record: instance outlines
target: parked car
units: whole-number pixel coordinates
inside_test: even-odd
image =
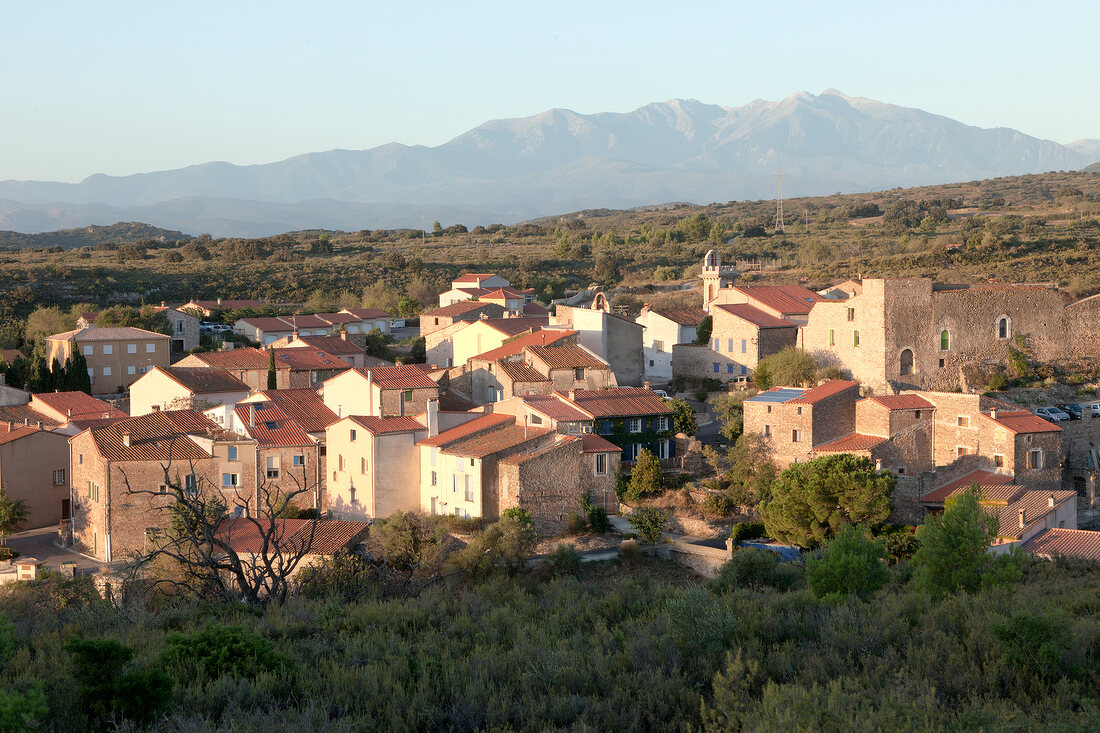
[[[405,328],[405,319],[399,318],[395,318],[390,320],[390,329]]]
[[[1035,410],[1033,413],[1047,420],[1052,422],[1067,421],[1071,419],[1067,413],[1055,407],[1042,407]]]
[[[653,392],[658,396],[665,399],[669,399],[669,395],[665,390],[661,389],[654,389]]]
[[[1092,402],[1084,405],[1084,410],[1091,412],[1090,416],[1094,418],[1100,417],[1100,402]]]
[[[232,327],[226,324],[217,323],[212,326],[214,332],[219,332],[223,333],[232,331]]]
[[[1080,420],[1083,416],[1084,406],[1078,403],[1070,403],[1057,406],[1069,415],[1071,420]]]

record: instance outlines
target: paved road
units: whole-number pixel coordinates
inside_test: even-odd
[[[57,528],[53,526],[30,530],[7,536],[6,544],[20,553],[21,557],[32,557],[45,563],[46,567],[57,570],[63,561],[74,561],[78,569],[85,572],[94,571],[104,566],[104,564],[55,545],[57,537]]]

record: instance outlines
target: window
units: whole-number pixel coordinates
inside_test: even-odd
[[[828,346],[835,346],[835,329],[828,329]]]
[[[732,374],[734,373],[734,368],[735,364],[730,363],[728,364],[727,365],[727,373]]]
[[[1000,468],[1004,467],[1004,455],[994,455],[994,465],[996,468]]]
[[[944,368],[945,364],[945,359],[942,358],[938,360],[938,364],[939,368]]]
[[[99,500],[99,487],[93,481],[88,481],[88,498],[93,501],[98,502]]]
[[[942,330],[940,334],[940,351],[949,351],[951,347],[951,338],[950,334],[948,330]]]
[[[541,416],[532,413],[529,417],[530,417],[530,423],[534,425],[539,425],[543,424],[543,420]]]
[[[104,344],[102,347],[102,354],[107,355],[113,354],[113,344]]]
[[[579,433],[580,428],[577,423],[569,423],[567,426],[567,432],[571,434]]]
[[[102,372],[103,376],[111,376],[112,372],[112,368],[110,367],[103,367]]]
[[[600,425],[600,431],[599,431],[601,435],[607,435],[611,433],[611,420],[601,420]]]
[[[718,338],[714,338],[713,341],[713,348],[716,352],[720,351],[720,339]]]
[[[305,455],[294,455],[292,459],[292,466],[298,467],[305,466]]]
[[[796,443],[801,442],[801,431],[797,430],[792,430],[792,442]]]
[[[355,441],[357,436],[357,432],[354,428],[350,430],[349,439],[352,443],[353,442]]]
[[[1006,316],[999,319],[997,328],[998,338],[1005,339],[1009,337],[1011,328],[1009,319]]]
[[[155,343],[149,342],[151,343],[146,343],[145,348],[145,353],[155,353]]]
[[[957,416],[957,427],[969,427],[969,416]]]
[[[764,428],[764,436],[767,437],[771,437],[772,433],[771,426],[769,425],[765,425]]]
[[[365,457],[361,457],[361,474],[367,474],[367,461]]]
[[[223,480],[222,484],[223,488],[238,487],[239,475],[234,473],[223,473]]]
[[[136,374],[136,370],[135,366],[128,366],[127,369],[127,374],[130,375],[134,375]]]
[[[719,373],[720,371],[720,367],[719,363],[715,362],[712,367],[712,371],[715,373]]]
[[[727,340],[727,351],[731,353],[734,351],[734,339],[731,338]]]
[[[657,457],[661,459],[667,459],[671,457],[670,441],[665,440],[659,442],[657,445]]]
[[[238,460],[238,450],[236,446],[229,446],[227,449],[227,454],[228,460],[233,461]]]
[[[464,497],[465,501],[469,502],[473,502],[474,500],[473,490],[471,486],[470,480],[470,476],[468,474],[463,478],[465,479],[464,486]]]
[[[342,454],[338,456],[338,470],[344,470],[344,457]]]
[[[126,348],[128,354],[137,354],[137,343],[129,343]]]
[[[197,477],[193,474],[189,474],[184,477],[184,489],[186,493],[192,495],[197,493]]]
[[[574,369],[574,380],[585,380],[585,371],[583,367],[579,367]]]
[[[912,374],[914,371],[914,355],[911,349],[905,349],[900,353],[899,374],[903,376]]]
[[[628,429],[630,433],[640,433],[642,430],[642,421],[638,418],[631,418],[629,421]]]
[[[437,460],[438,450],[435,446],[430,449],[430,465],[434,466],[437,465]]]
[[[454,511],[454,515],[460,518],[468,518],[469,515],[466,509],[459,507],[455,507]]]
[[[847,321],[854,321],[855,315],[855,309],[850,306],[847,310]]]
[[[919,410],[915,410],[914,413],[914,418],[919,420],[921,417],[921,411]]]
[[[860,347],[860,334],[858,330],[853,330],[853,347]]]
[[[975,449],[962,446],[957,446],[957,457],[962,457],[967,455],[971,455],[975,453]]]
[[[652,367],[654,366],[654,360],[650,359],[649,362],[649,366]]]
[[[85,356],[89,356],[93,355],[93,351],[94,347],[90,345],[86,345],[82,347],[83,353]]]
[[[599,475],[605,475],[607,472],[607,454],[603,453],[597,453],[595,457],[595,472]]]
[[[437,486],[438,479],[437,472],[435,471],[431,471],[431,486]]]
[[[741,353],[743,354],[747,353],[747,340],[743,339],[741,341]]]
[[[653,343],[653,348],[657,351],[664,351],[664,345],[663,341],[655,340]]]
[[[669,429],[668,418],[663,416],[656,418],[656,431],[665,431]]]
[[[740,369],[740,373],[742,376],[747,375],[747,366],[745,365],[741,365]]]
[[[176,322],[176,333],[180,334],[184,334],[185,327],[184,323],[181,319]]]
[[[1038,449],[1033,449],[1028,451],[1027,456],[1027,469],[1039,469],[1043,468],[1043,458],[1042,451]]]
[[[896,473],[899,475],[904,475],[906,471],[906,470],[905,466],[900,466],[896,468]]]
[[[411,402],[413,399],[413,390],[405,390],[404,393],[403,398],[405,402]]]
[[[266,460],[266,477],[270,479],[275,479],[279,478],[280,469],[278,458],[270,455]]]
[[[771,413],[772,411],[772,407],[771,405],[767,405],[766,407],[766,411],[767,413]]]
[[[53,471],[53,485],[57,486],[65,484],[65,469],[59,469]]]
[[[79,454],[78,455],[78,465],[82,465],[83,463],[83,454],[81,453]]]

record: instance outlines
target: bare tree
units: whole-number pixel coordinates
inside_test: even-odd
[[[311,550],[318,520],[316,513],[302,525],[281,519],[299,496],[312,495],[314,489],[291,475],[293,487],[275,487],[263,482],[253,491],[237,486],[227,493],[195,473],[193,463],[184,477],[172,476],[171,462],[163,465],[165,485],[153,489],[133,487],[124,475],[127,494],[147,497],[152,501],[166,494],[170,499],[161,509],[167,525],[128,566],[128,583],[139,581],[157,586],[169,586],[179,592],[257,604],[284,601],[291,587],[290,578]]]

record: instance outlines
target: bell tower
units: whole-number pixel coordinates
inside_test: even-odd
[[[703,309],[709,312],[711,305],[717,298],[720,290],[724,288],[732,287],[736,279],[737,272],[735,266],[722,266],[720,254],[716,250],[710,249],[704,257],[701,273],[701,277],[703,288]]]

